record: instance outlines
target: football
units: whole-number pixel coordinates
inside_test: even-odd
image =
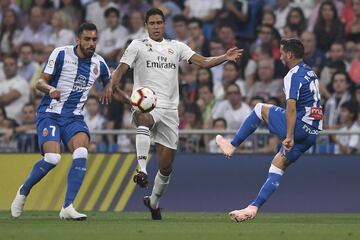
[[[155,108],[156,106],[157,99],[154,91],[149,88],[145,87],[140,87],[133,91],[133,92],[130,99],[131,99],[131,103],[133,108],[137,111],[146,113],[149,112]]]

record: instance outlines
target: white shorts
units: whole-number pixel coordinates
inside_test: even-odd
[[[177,151],[179,130],[178,131],[179,124],[178,109],[170,109],[156,108],[150,112],[154,120],[154,126],[150,129],[151,133],[151,137],[155,143],[158,143],[164,146],[173,149]],[[136,126],[134,122],[133,114],[130,116],[132,117],[131,122]]]

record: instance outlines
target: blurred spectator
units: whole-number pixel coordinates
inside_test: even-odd
[[[211,86],[207,85],[200,85],[198,88],[198,98],[196,102],[200,109],[202,114],[203,124],[204,125],[200,128],[211,128],[212,122],[212,110],[214,106],[216,101]]]
[[[360,131],[360,127],[357,121],[358,107],[354,102],[348,101],[342,104],[340,108],[340,122],[341,126],[340,130],[351,132]],[[351,154],[360,153],[360,134],[352,134],[340,135],[332,136],[332,138],[335,143],[335,154]]]
[[[0,55],[7,54],[13,51],[13,41],[18,38],[21,32],[19,28],[19,24],[18,19],[14,10],[10,9],[4,11],[2,20],[1,24],[0,41]]]
[[[314,27],[314,31],[317,41],[317,48],[325,53],[330,49],[331,44],[335,41],[340,41],[344,39],[344,26],[338,17],[336,8],[334,3],[328,0],[321,3],[317,20]]]
[[[199,107],[196,103],[186,104],[186,110],[185,114],[186,120],[186,124],[184,129],[201,129],[203,125],[202,113]],[[180,147],[182,151],[191,152],[197,152],[201,150],[203,150],[204,146],[203,137],[201,134],[192,134],[188,136],[189,137],[179,139],[180,143]]]
[[[249,102],[249,106],[251,109],[255,109],[254,108],[257,103],[265,103],[265,99],[261,97],[257,96],[255,96],[251,98]]]
[[[212,129],[217,130],[226,130],[227,128],[227,124],[225,119],[223,118],[216,118],[218,119],[214,119],[212,123]],[[212,153],[222,153],[222,151],[218,146],[215,140],[215,137],[214,137],[208,142],[207,147],[207,152]]]
[[[52,0],[32,0],[31,8],[36,7],[34,6],[39,7],[42,9],[44,20],[46,23],[50,23],[50,20],[52,16],[55,11],[54,7],[53,2]]]
[[[43,47],[47,44],[51,33],[51,28],[48,24],[47,25],[43,16],[43,10],[39,7],[33,7],[30,11],[29,23],[28,23],[23,31],[18,38],[14,40],[14,45],[19,46],[24,42],[28,42],[31,43],[36,51],[41,51]]]
[[[223,100],[227,97],[226,96],[225,92],[228,86],[232,84],[236,84],[239,86],[240,90],[242,96],[246,96],[246,89],[247,91],[246,85],[244,80],[239,78],[240,75],[239,72],[237,64],[234,62],[227,62],[224,64],[224,68],[222,82],[220,83],[215,84],[214,89],[214,93],[217,100]]]
[[[317,75],[320,75],[320,73],[326,62],[326,58],[324,54],[319,50],[316,47],[316,38],[314,33],[305,31],[301,36],[301,40],[304,46],[304,62],[310,66]]]
[[[63,11],[58,11],[53,14],[53,15],[51,19],[52,32],[51,33],[48,44],[54,45],[55,47],[59,47],[69,45],[71,45],[75,43],[75,35],[73,31],[68,29],[66,26],[66,17]]]
[[[117,61],[116,59],[120,52],[124,47],[127,38],[128,32],[126,28],[122,26],[119,22],[119,9],[111,7],[105,11],[104,15],[106,19],[107,23],[107,28],[102,31],[99,36],[99,40],[97,46],[97,52],[106,60],[108,65],[113,67],[117,67]]]
[[[270,98],[271,97],[278,97],[282,95],[282,83],[280,79],[274,79],[274,73],[275,69],[274,62],[272,59],[269,58],[265,59],[259,60],[257,73],[258,79],[260,81],[255,81],[254,85],[251,87],[247,93],[247,97],[250,98],[257,96],[263,97],[266,100]]]
[[[237,46],[237,41],[235,33],[235,28],[232,24],[228,23],[224,24],[222,24],[219,29],[218,35],[221,40],[223,41],[225,47],[225,51],[229,49]]]
[[[357,85],[354,91],[353,101],[356,103],[358,110],[358,116],[357,121],[359,125],[360,123],[360,85]]]
[[[254,53],[255,49],[261,45],[262,44],[267,44],[271,46],[272,48],[272,53],[271,57],[275,59],[279,59],[280,57],[280,48],[276,41],[275,41],[277,33],[276,34],[276,29],[270,25],[261,25],[258,29],[258,36],[255,42],[251,45],[250,49],[251,53]]]
[[[318,0],[315,7],[312,10],[312,12],[309,18],[308,19],[308,31],[313,31],[314,29],[314,27],[319,16],[320,12],[319,10],[322,3],[329,0]],[[332,1],[335,5],[337,12],[337,16],[340,16],[341,14],[342,9],[344,5],[342,1],[340,0],[332,0]]]
[[[305,31],[307,27],[307,23],[303,12],[301,8],[299,7],[294,7],[292,8],[291,8],[286,18],[286,26],[287,26],[291,29],[298,29],[299,33],[299,36]]]
[[[101,33],[106,27],[106,19],[104,18],[104,14],[107,9],[111,7],[116,8],[117,8],[116,4],[110,0],[98,0],[94,2],[89,4],[86,8],[86,18],[85,16],[86,21],[94,23],[97,27],[99,33]]]
[[[352,81],[357,84],[360,84],[360,43],[356,43],[354,51],[355,49],[354,57],[351,63],[350,69],[349,70],[349,74]]]
[[[93,96],[89,96],[87,100],[85,105],[84,120],[87,125],[89,129],[90,133],[94,131],[95,130],[100,130],[104,129],[105,123],[105,119],[104,117],[99,110],[100,110],[99,102],[97,98]],[[91,152],[96,152],[96,146],[101,143],[102,137],[102,135],[99,135],[91,134],[90,139],[90,143],[89,150]]]
[[[209,42],[205,37],[202,30],[202,22],[200,19],[194,18],[190,18],[187,23],[187,27],[189,32],[189,39],[188,43],[187,43],[190,48],[196,52],[204,56],[210,56],[210,51]]]
[[[148,37],[148,33],[144,26],[144,20],[145,22],[144,15],[139,11],[133,11],[130,15],[129,23],[130,27],[130,32],[128,36],[128,39],[133,39],[131,40],[138,39],[143,39]]]
[[[179,41],[187,44],[189,40],[188,37],[187,19],[185,16],[181,15],[175,15],[172,20],[174,32],[175,32],[175,39]]]
[[[286,19],[292,7],[296,7],[295,6],[290,0],[278,0],[277,2],[277,6],[274,12],[276,17],[276,20],[275,27],[279,32],[282,36],[282,30],[283,28],[286,24]]]
[[[261,25],[270,25],[274,27],[274,26],[276,22],[276,17],[273,11],[272,10],[270,11],[264,11],[262,15],[261,21]]]
[[[4,129],[7,128],[6,121],[5,121],[7,118],[6,112],[4,107],[2,106],[0,106],[0,129]]]
[[[21,12],[21,11],[18,5],[12,2],[14,1],[11,0],[1,0],[0,3],[0,19],[4,18],[3,17],[3,14],[8,10],[12,10],[17,13],[18,18]]]
[[[32,44],[25,42],[23,43],[22,43],[19,49],[19,59],[18,74],[29,83],[33,80],[33,78],[36,74],[36,72],[40,70],[40,65],[35,61],[34,60],[34,54],[33,56],[34,49],[32,45]]]
[[[218,103],[214,106],[212,115],[214,119],[222,117],[226,119],[227,123],[227,129],[238,129],[239,127],[251,111],[250,107],[246,103],[242,101],[242,98],[239,86],[236,84],[232,84],[227,87],[226,92],[227,100]]]
[[[301,8],[304,14],[306,19],[308,19],[312,12],[315,6],[316,2],[317,1],[311,0],[294,0],[294,5],[295,5]]]
[[[82,5],[80,0],[61,0],[59,9],[66,17],[66,21],[64,27],[70,29],[75,32],[78,28],[82,22],[84,18],[84,9]]]
[[[352,41],[356,43],[359,43],[360,41],[360,0],[353,0],[352,3],[352,9],[354,13],[354,16],[351,22],[347,22],[346,25],[346,33],[347,31],[346,37],[347,41]]]
[[[160,0],[153,0],[152,7],[157,8],[158,8],[163,11],[163,12],[165,16],[165,34],[167,38],[171,39],[175,39],[176,37],[172,24],[172,21],[173,17],[182,13],[181,10],[177,4],[172,1]]]
[[[338,128],[339,124],[339,118],[340,106],[345,102],[351,100],[351,95],[349,91],[351,80],[346,72],[336,72],[332,77],[331,84],[334,92],[331,96],[326,103],[324,111],[324,122],[323,124],[325,128],[333,129]]]
[[[210,40],[210,56],[218,56],[224,54],[225,54],[225,47],[221,39],[217,38],[214,38]],[[221,64],[211,68],[211,70],[213,78],[214,85],[218,84],[216,83],[221,83],[223,74],[223,70],[224,64]]]
[[[184,11],[184,15],[190,18],[195,17],[200,19],[204,22],[210,22],[214,20],[218,11],[222,8],[222,4],[223,4],[222,0],[208,0],[205,5],[202,0],[185,0],[185,4],[184,2],[185,7]]]
[[[134,152],[135,150],[135,135],[134,135],[121,134],[117,136],[117,145],[119,146],[118,151],[123,152]],[[132,115],[131,107],[127,105],[123,107],[123,109],[121,127],[121,129],[134,129],[134,124],[133,124],[131,115]],[[133,83],[129,82],[127,82],[124,87],[124,92],[129,95],[130,97],[133,89]]]
[[[208,68],[199,68],[197,72],[196,82],[197,86],[206,85],[210,86],[213,91],[215,90],[214,87],[213,79],[211,70]]]
[[[8,118],[20,120],[21,118],[21,113],[23,105],[29,101],[30,88],[28,83],[22,78],[18,75],[17,70],[17,60],[16,56],[12,55],[8,55],[3,58],[3,68],[5,76],[5,81],[2,81],[0,85],[0,106],[5,108]]]
[[[244,30],[248,20],[248,15],[249,5],[248,1],[244,0],[224,0],[224,5],[220,12],[219,12],[217,21],[222,22],[232,23],[233,25],[237,26],[236,32],[243,30]]]
[[[285,25],[283,28],[283,36],[281,36],[285,39],[294,38],[299,39],[301,35],[301,31],[299,27],[296,25]]]
[[[26,132],[30,130],[35,130],[36,126],[35,125],[35,120],[36,118],[35,113],[36,111],[34,106],[32,103],[28,103],[23,106],[22,111],[21,120],[21,124],[12,128],[8,128],[8,129],[5,134],[4,138],[5,142],[9,143],[14,138],[18,146],[18,151],[21,152],[34,152],[36,143],[35,138],[34,140],[35,135],[30,133]]]
[[[120,18],[124,26],[128,27],[129,25],[129,20],[130,16],[133,11],[139,11],[143,14],[141,15],[145,15],[146,11],[152,6],[145,0],[130,0],[126,1],[119,1],[121,2],[125,2],[124,4],[120,4],[120,5],[119,9],[121,10],[120,13]]]

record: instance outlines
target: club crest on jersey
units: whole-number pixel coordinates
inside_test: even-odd
[[[170,48],[168,50],[169,55],[170,54],[174,54],[174,50]]]
[[[54,66],[55,61],[53,60],[49,60],[48,65],[49,68],[53,68]]]
[[[96,76],[98,73],[98,67],[96,64],[93,69],[93,72]]]
[[[144,44],[148,47],[149,47],[148,51],[150,52],[154,51],[152,49],[152,45],[149,43]]]
[[[46,128],[45,127],[42,131],[42,136],[45,137],[48,135],[48,129]]]

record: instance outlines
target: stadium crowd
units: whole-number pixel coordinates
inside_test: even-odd
[[[186,43],[195,51],[205,56],[221,55],[229,48],[236,46],[245,50],[239,63],[227,62],[209,70],[185,63],[180,64],[179,81],[181,98],[179,106],[180,129],[223,129],[236,130],[258,101],[280,106],[284,104],[283,79],[288,70],[280,62],[280,38],[300,38],[305,47],[305,61],[319,77],[322,102],[325,114],[324,129],[342,129],[350,132],[360,130],[360,0],[184,0],[39,0],[0,0],[0,131],[0,152],[11,151],[25,152],[39,150],[34,136],[25,132],[35,129],[36,109],[42,97],[34,86],[52,50],[60,46],[75,44],[75,30],[83,21],[94,22],[98,28],[99,36],[96,52],[106,60],[110,68],[115,69],[127,45],[134,39],[147,37],[144,21],[144,13],[151,7],[161,8],[166,17],[166,37]],[[90,130],[113,129],[132,129],[129,107],[116,98],[110,105],[101,105],[98,100],[102,86],[99,82],[93,89],[84,109],[86,122]],[[320,136],[317,148],[311,150],[322,153],[351,154],[360,152],[360,136],[356,134]],[[127,152],[135,150],[135,137],[130,135],[92,135],[90,151],[112,152],[119,151]],[[192,152],[204,151],[215,153],[219,151],[212,136],[190,135],[180,138],[179,151]],[[245,142],[239,151],[244,152],[254,151],[264,153],[276,152],[280,143],[279,139],[264,134]],[[130,95],[132,90],[132,72],[124,76],[122,88]]]

